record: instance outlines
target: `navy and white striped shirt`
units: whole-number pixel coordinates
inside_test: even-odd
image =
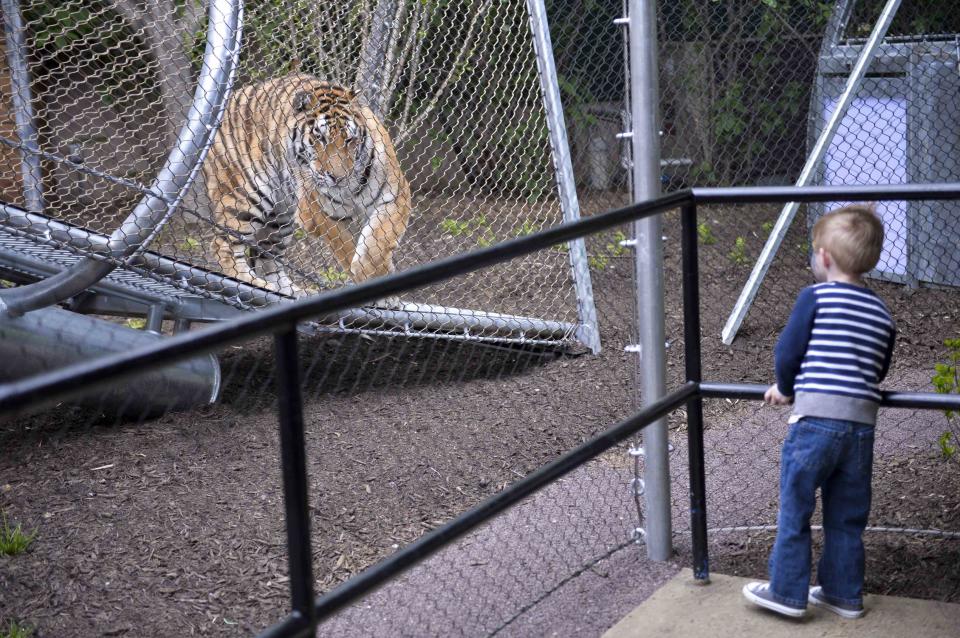
[[[867,288],[840,282],[829,282],[810,286],[801,292],[792,313],[775,349],[775,363],[777,383],[780,392],[787,396],[795,395],[794,414],[800,416],[822,417],[874,424],[880,399],[879,384],[885,377],[890,364],[895,337],[895,326],[887,308],[877,295]]]

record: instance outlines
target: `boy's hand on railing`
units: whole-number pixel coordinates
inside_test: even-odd
[[[764,401],[772,405],[789,405],[793,403],[793,396],[787,396],[782,394],[779,390],[776,384],[772,384],[767,390],[764,395]]]

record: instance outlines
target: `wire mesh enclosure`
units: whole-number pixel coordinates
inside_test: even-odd
[[[170,319],[209,320],[231,315],[229,308],[248,309],[337,287],[532,232],[579,215],[570,169],[555,77],[546,66],[538,75],[538,57],[552,60],[545,19],[532,20],[525,3],[309,2],[248,3],[241,21],[240,3],[36,2],[11,2],[4,7],[7,21],[4,129],[6,223],[51,248],[47,260],[64,261],[60,250],[101,259],[112,250],[113,264],[182,291],[179,300],[157,299]],[[444,334],[462,338],[573,343],[577,338],[597,350],[588,267],[581,246],[558,246],[556,252],[509,272],[463,281],[459,289],[428,290],[417,300],[384,300],[379,310],[337,318],[337,330],[365,329]],[[161,199],[167,209],[152,216],[130,215],[138,201],[157,193],[153,178],[184,148],[179,126],[199,107],[204,108],[210,130],[196,139],[195,165]],[[219,93],[202,93],[212,35],[239,41],[242,21],[243,45],[219,50]],[[215,299],[202,315],[182,308],[184,298]],[[153,283],[137,280],[139,292],[158,293]]]

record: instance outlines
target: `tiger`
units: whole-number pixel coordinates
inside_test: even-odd
[[[203,167],[213,220],[219,230],[214,239],[214,253],[224,275],[268,290],[296,297],[306,294],[286,273],[279,260],[299,228],[325,241],[339,265],[353,283],[394,272],[394,253],[406,230],[411,212],[411,192],[387,128],[351,89],[304,73],[295,73],[244,87],[231,97]],[[357,239],[351,227],[351,220],[360,226]]]

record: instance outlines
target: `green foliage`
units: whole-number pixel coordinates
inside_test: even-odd
[[[706,222],[700,222],[697,226],[697,232],[701,244],[706,245],[711,245],[717,243],[717,238],[713,235],[711,226]]]
[[[15,527],[11,527],[7,520],[6,515],[2,514],[2,527],[0,527],[0,555],[7,555],[12,556],[21,554],[25,552],[35,539],[37,535],[37,530],[25,534],[19,522]]]
[[[935,373],[932,378],[932,381],[936,392],[943,394],[960,393],[960,377],[958,377],[958,367],[960,367],[960,339],[947,339],[943,342],[947,349],[947,353],[948,363],[935,363]],[[944,415],[950,420],[956,413],[953,411],[947,410]]]
[[[154,85],[155,63],[147,53],[149,49],[141,34],[125,21],[109,0],[83,0],[66,3],[53,0],[45,0],[40,2],[26,3],[22,10],[24,20],[28,27],[28,47],[46,60],[48,65],[55,65],[59,56],[65,56],[75,63],[78,50],[96,62],[96,86],[101,99],[109,105],[139,95]]]
[[[935,372],[931,379],[936,393],[947,394],[960,393],[960,353],[960,338],[954,338],[943,341],[947,351],[947,363],[935,362]],[[960,443],[960,435],[952,428],[952,421],[958,412],[951,410],[944,411],[947,422],[951,426],[950,430],[944,431],[938,439],[938,445],[942,454],[945,459],[954,458],[957,454]]]
[[[492,231],[488,229],[484,229],[478,236],[476,240],[477,245],[482,248],[488,247],[496,243],[497,239],[495,235]]]
[[[125,322],[126,326],[133,329],[140,330],[144,329],[146,326],[146,320],[142,318],[128,318]]]
[[[693,155],[703,160],[691,168],[690,177],[694,183],[728,183],[743,179],[760,167],[781,162],[784,139],[796,139],[792,132],[803,126],[803,114],[809,102],[810,83],[807,75],[793,72],[796,63],[783,53],[785,48],[797,49],[798,38],[818,41],[835,4],[824,0],[772,0],[727,2],[696,0],[678,0],[661,6],[662,37],[674,65],[665,95],[670,119],[681,119],[696,128],[685,135],[698,147]]]
[[[318,269],[316,274],[324,283],[332,285],[344,283],[350,279],[348,274],[333,267],[326,267],[328,268]]]
[[[626,235],[621,231],[616,231],[613,235],[611,241],[606,244],[606,251],[613,257],[621,257],[626,251],[626,247],[621,244],[627,240]]]
[[[533,223],[526,219],[522,224],[515,228],[514,233],[515,237],[520,237],[528,235],[535,233],[539,229]]]
[[[603,253],[595,253],[595,254],[588,256],[588,265],[591,270],[602,271],[607,267],[609,263],[607,255]]]
[[[775,225],[773,221],[767,221],[762,224],[761,229],[765,235],[769,235],[772,231]]]
[[[735,239],[735,240],[733,249],[728,253],[728,258],[734,263],[738,265],[746,265],[749,261],[746,252],[746,241],[744,237],[740,236]]]
[[[455,237],[467,234],[470,230],[470,226],[468,222],[462,222],[455,219],[447,218],[441,221],[440,226],[443,232],[448,235]]]
[[[187,236],[180,244],[180,248],[186,251],[196,251],[201,247],[201,243],[196,238]]]
[[[27,625],[21,625],[14,621],[10,621],[6,629],[0,628],[0,638],[31,638],[34,634],[34,629]]]
[[[951,443],[952,432],[948,431],[944,431],[938,439],[938,444],[943,458],[948,460],[954,457],[957,452],[957,446]]]

